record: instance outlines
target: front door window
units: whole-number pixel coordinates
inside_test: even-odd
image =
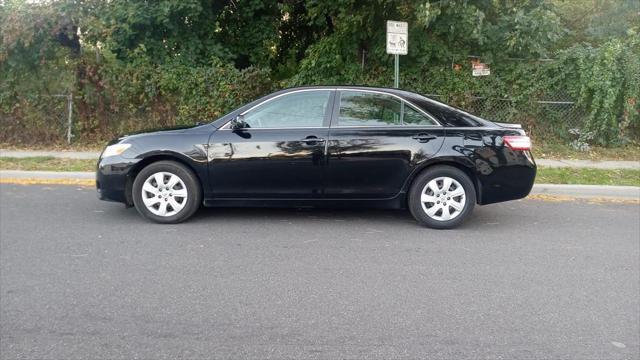
[[[330,91],[326,90],[314,90],[310,91],[304,91],[288,94],[269,101],[248,112],[244,116],[244,121],[248,124],[250,128],[291,128],[322,127],[324,122],[325,115],[330,96]]]

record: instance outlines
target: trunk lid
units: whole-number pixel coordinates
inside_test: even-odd
[[[501,127],[513,129],[522,129],[522,125],[518,124],[511,123],[507,123],[493,122],[497,125]]]

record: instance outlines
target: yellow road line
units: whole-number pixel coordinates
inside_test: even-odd
[[[558,202],[587,201],[586,202],[594,204],[609,203],[632,204],[640,204],[640,199],[630,199],[610,197],[591,197],[587,198],[583,197],[578,197],[562,195],[536,194],[531,194],[524,199],[541,201]]]
[[[80,186],[95,187],[95,180],[91,179],[82,179],[60,178],[14,178],[2,177],[0,179],[0,183],[8,184],[31,185],[41,184],[60,185],[73,185]]]

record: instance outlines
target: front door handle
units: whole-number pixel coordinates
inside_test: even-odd
[[[426,133],[422,133],[412,136],[412,140],[413,139],[417,140],[422,143],[427,142],[431,140],[433,140],[437,138],[435,135],[425,134]]]
[[[325,139],[323,138],[319,138],[315,136],[309,136],[299,141],[306,143],[320,143],[325,141]]]

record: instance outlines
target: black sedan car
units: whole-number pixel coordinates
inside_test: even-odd
[[[239,108],[213,122],[185,128],[149,132],[121,137],[108,145],[100,157],[97,169],[97,188],[100,199],[116,201],[135,207],[142,216],[158,223],[178,223],[191,217],[202,206],[355,206],[397,208],[408,208],[418,222],[431,228],[452,228],[462,223],[471,213],[476,203],[481,205],[522,198],[528,195],[534,182],[536,166],[532,156],[530,140],[520,126],[492,122],[415,93],[394,89],[347,86],[294,87],[273,93]]]

